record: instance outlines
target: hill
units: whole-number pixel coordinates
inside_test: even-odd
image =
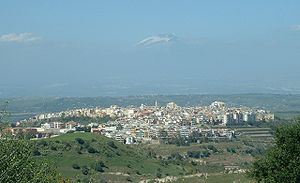
[[[198,144],[192,144],[189,146],[179,146],[163,144],[158,145],[144,144],[130,146],[122,144],[116,141],[97,134],[87,133],[70,133],[48,139],[32,141],[36,147],[33,151],[35,158],[39,161],[45,160],[51,162],[56,166],[58,171],[63,177],[67,178],[72,182],[89,182],[90,179],[94,182],[142,182],[147,180],[151,182],[158,179],[165,179],[169,178],[175,182],[212,182],[220,180],[226,183],[241,180],[244,182],[250,182],[243,173],[238,173],[230,174],[226,173],[224,167],[228,166],[238,166],[236,170],[248,168],[253,157],[260,156],[271,143],[267,141],[255,141],[247,139],[227,142],[213,142]]]
[[[169,175],[173,175],[174,176],[186,174],[185,168],[188,168],[190,165],[184,162],[176,164],[168,162],[168,165],[164,164],[165,162],[157,158],[153,151],[136,146],[132,147],[123,145],[118,142],[96,134],[88,133],[72,133],[45,140],[38,140],[34,142],[36,144],[36,148],[33,152],[37,159],[50,161],[56,165],[58,170],[61,175],[69,179],[73,182],[79,180],[108,180],[116,182],[133,181],[135,182],[141,180]]]

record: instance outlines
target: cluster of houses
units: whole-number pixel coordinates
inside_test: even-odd
[[[87,125],[83,125],[79,122],[70,121],[65,123],[61,121],[43,123],[39,128],[19,128],[19,127],[8,129],[13,134],[20,132],[20,130],[29,131],[36,134],[36,137],[47,137],[54,135],[79,131],[83,131],[94,133],[98,133],[117,140],[126,144],[130,144],[142,142],[156,142],[160,139],[166,138],[171,139],[179,136],[180,137],[186,138],[195,133],[200,134],[208,138],[232,138],[234,133],[225,126],[230,125],[259,121],[270,121],[274,120],[274,114],[268,111],[260,109],[255,109],[247,107],[227,107],[225,103],[221,102],[214,102],[208,106],[184,107],[180,107],[173,102],[169,103],[165,106],[158,106],[157,101],[154,106],[146,106],[142,104],[140,107],[131,106],[123,108],[114,105],[108,108],[79,109],[64,111],[57,113],[41,114],[26,120],[21,121],[17,124],[42,120],[53,119],[57,119],[69,117],[81,117],[100,118],[108,116],[110,120],[103,124],[91,123]],[[213,127],[218,125],[218,128]]]

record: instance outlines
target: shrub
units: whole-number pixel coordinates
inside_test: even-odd
[[[34,149],[33,151],[33,155],[36,156],[40,156],[41,154],[38,149]]]
[[[161,178],[162,176],[163,175],[159,172],[157,172],[156,175],[157,178]]]
[[[208,145],[207,148],[208,149],[214,152],[214,153],[217,152],[218,152],[218,151],[215,146],[211,145]]]
[[[233,153],[237,153],[236,152],[235,148],[231,148],[227,147],[227,152]]]
[[[83,166],[82,169],[82,174],[84,175],[88,175],[89,173],[89,168],[87,166]]]
[[[76,138],[75,140],[80,144],[84,144],[86,142],[81,138]]]
[[[77,164],[73,164],[72,167],[74,169],[80,169],[80,166]]]
[[[126,180],[129,182],[133,182],[132,178],[131,177],[127,177]]]
[[[48,146],[48,143],[44,140],[42,140],[38,142],[38,145],[44,146]]]
[[[108,143],[107,141],[107,145],[115,149],[117,149],[118,148],[113,141],[109,141]]]
[[[88,152],[91,153],[97,153],[97,150],[92,147],[88,147]]]
[[[50,149],[54,151],[57,151],[57,147],[53,146],[51,146]]]
[[[104,172],[104,167],[106,167],[104,163],[101,161],[97,162],[93,165],[94,170],[100,172]]]

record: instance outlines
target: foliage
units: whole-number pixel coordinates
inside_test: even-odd
[[[0,182],[10,183],[21,182],[42,183],[53,182],[58,181],[58,177],[55,171],[49,164],[43,162],[37,163],[33,158],[31,152],[32,147],[26,141],[18,140],[1,140],[0,143]]]
[[[80,166],[77,164],[73,164],[72,167],[74,169],[80,169]]]
[[[82,174],[84,175],[88,175],[90,170],[89,169],[87,166],[83,166],[82,169]]]
[[[75,138],[76,141],[80,144],[84,144],[86,142],[81,138]]]
[[[209,151],[205,150],[203,151],[189,151],[187,152],[187,156],[191,158],[196,158],[196,159],[200,158],[209,157],[210,155]]]
[[[300,138],[300,118],[294,124],[286,125],[277,128],[275,134],[275,146],[268,151],[266,155],[256,160],[253,165],[251,170],[248,175],[259,182],[280,182],[284,183],[293,182],[300,182],[300,144],[299,146]]]
[[[214,146],[210,144],[210,145],[207,146],[207,149],[210,150],[215,153],[218,152],[217,148]]]
[[[118,148],[113,141],[109,141],[108,143],[107,141],[107,145],[115,149],[117,149]]]
[[[10,115],[8,111],[7,112],[8,103],[10,102],[6,101],[4,106],[0,106],[1,107],[3,107],[0,110],[0,134],[4,128],[9,127],[10,122],[9,121],[9,117]]]
[[[97,150],[96,149],[92,147],[88,147],[88,149],[87,149],[89,153],[93,153],[91,154],[96,153],[97,153]]]
[[[92,166],[94,170],[100,172],[104,172],[104,168],[106,167],[104,163],[101,161],[96,162],[93,166]]]
[[[228,147],[226,148],[227,152],[232,153],[236,153],[236,149],[232,147]]]

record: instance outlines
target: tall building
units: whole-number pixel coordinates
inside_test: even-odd
[[[243,114],[243,121],[246,122],[255,122],[256,120],[256,115],[254,113],[250,112],[247,112]]]
[[[231,113],[226,113],[225,115],[224,113],[223,119],[223,123],[224,125],[231,124],[234,122],[233,114]]]
[[[233,119],[234,119],[236,124],[242,123],[243,121],[243,114],[239,112],[235,112],[237,113],[233,113]]]

